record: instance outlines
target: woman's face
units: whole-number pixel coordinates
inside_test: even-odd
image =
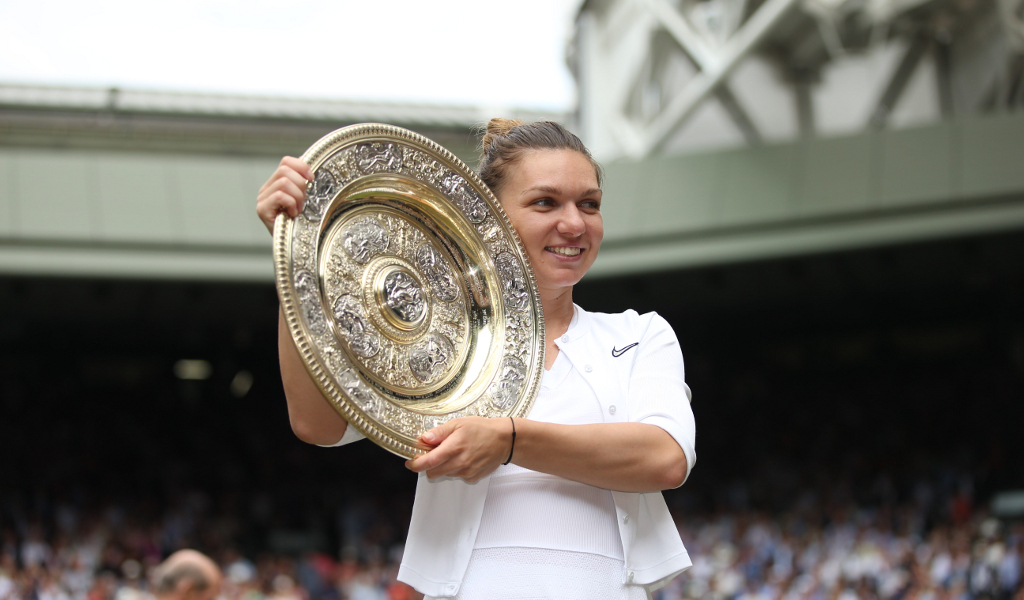
[[[533,266],[541,291],[576,285],[593,263],[603,237],[603,224],[600,208],[602,193],[598,185],[596,172],[588,157],[571,150],[535,150],[523,155],[519,161],[512,165],[505,182],[498,192],[498,198],[519,233]]]

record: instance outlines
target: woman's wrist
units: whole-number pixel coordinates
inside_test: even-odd
[[[510,417],[509,416],[512,427],[511,436],[511,442],[510,451],[507,460],[501,465],[507,465],[511,463],[514,453],[516,437],[516,431],[515,422],[514,418]]]

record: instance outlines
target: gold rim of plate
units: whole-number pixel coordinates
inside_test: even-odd
[[[491,191],[461,160],[435,142],[408,130],[384,124],[360,124],[339,129],[317,141],[301,158],[314,170],[303,211],[295,218],[279,214],[274,227],[274,259],[277,290],[287,325],[308,373],[337,412],[368,438],[393,453],[409,458],[428,450],[416,441],[420,434],[451,419],[467,416],[524,417],[531,410],[543,372],[545,342],[543,312],[532,267],[513,225]]]

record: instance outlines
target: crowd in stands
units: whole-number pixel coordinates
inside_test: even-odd
[[[852,335],[836,324],[834,337],[809,337],[807,344],[770,343],[782,334],[743,333],[753,321],[723,333],[724,319],[708,319],[709,334],[690,343],[703,349],[686,367],[695,388],[699,461],[684,487],[665,494],[694,565],[653,597],[662,600],[1022,600],[1023,523],[990,515],[987,502],[996,491],[1024,488],[1020,406],[1024,353],[1004,352],[1008,329],[1001,320],[987,330],[993,339],[957,350],[941,335],[916,343],[904,329]],[[270,315],[259,315],[255,340],[217,330],[211,336],[251,350],[225,349],[222,354],[240,362],[207,381],[180,381],[170,376],[171,359],[117,347],[98,353],[105,335],[25,335],[20,344],[0,344],[0,600],[151,600],[149,578],[155,565],[179,548],[196,548],[218,561],[225,575],[222,600],[404,600],[420,596],[395,580],[417,480],[397,458],[365,441],[339,450],[301,444],[291,432],[276,372],[276,303],[270,289]],[[231,378],[242,363],[256,376],[252,390],[242,398],[228,392]],[[829,305],[842,320],[860,315],[859,295],[842,309]],[[155,334],[151,326],[138,335],[147,348]],[[186,342],[202,336],[188,328],[180,334]],[[54,355],[66,370],[54,377]],[[992,314],[1020,315],[1004,307]]]
[[[373,536],[365,537],[361,550],[350,546],[339,554],[310,550],[297,553],[262,551],[248,558],[231,546],[203,547],[203,530],[225,526],[198,502],[188,503],[153,521],[138,521],[138,512],[112,505],[84,512],[72,505],[58,505],[47,522],[12,520],[9,509],[3,522],[0,552],[0,600],[153,600],[149,591],[151,571],[172,551],[186,546],[203,548],[220,564],[225,577],[221,598],[232,600],[388,599],[403,600],[417,597],[408,586],[396,582],[397,566],[403,549],[399,544],[385,550],[373,544]],[[192,494],[194,500],[202,500],[202,494]]]
[[[695,565],[662,592],[662,599],[757,600],[1022,600],[1021,575],[1024,546],[1024,525],[999,522],[979,511],[960,521],[945,522],[925,531],[920,513],[908,508],[893,511],[844,508],[823,520],[816,507],[809,506],[772,517],[755,512],[692,519],[680,529]]]
[[[866,506],[838,502],[807,490],[785,510],[772,514],[747,508],[721,509],[694,515],[675,510],[680,532],[693,560],[693,567],[654,596],[658,600],[1024,600],[1021,583],[1024,548],[1024,523],[995,519],[960,495],[943,498],[924,493],[913,501],[896,505]],[[224,600],[410,600],[421,596],[395,579],[402,552],[401,531],[380,535],[395,528],[387,511],[375,511],[365,503],[349,503],[336,515],[340,532],[338,548],[302,551],[300,539],[292,552],[264,549],[245,556],[231,544],[230,532],[239,528],[210,509],[214,504],[197,491],[153,519],[144,507],[110,504],[86,508],[62,501],[40,510],[6,498],[0,499],[0,600],[150,600],[148,574],[171,550],[194,545],[212,554],[225,573]]]

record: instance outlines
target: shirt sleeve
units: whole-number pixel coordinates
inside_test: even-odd
[[[695,419],[690,405],[691,392],[685,381],[685,373],[682,353],[676,335],[665,319],[653,313],[640,339],[629,383],[629,405],[631,409],[630,420],[658,426],[670,434],[683,450],[687,462],[686,481],[695,463]]]
[[[333,444],[321,445],[321,447],[336,447],[346,445],[353,442],[365,439],[365,436],[354,427],[349,424],[346,428],[344,435],[339,441]]]

